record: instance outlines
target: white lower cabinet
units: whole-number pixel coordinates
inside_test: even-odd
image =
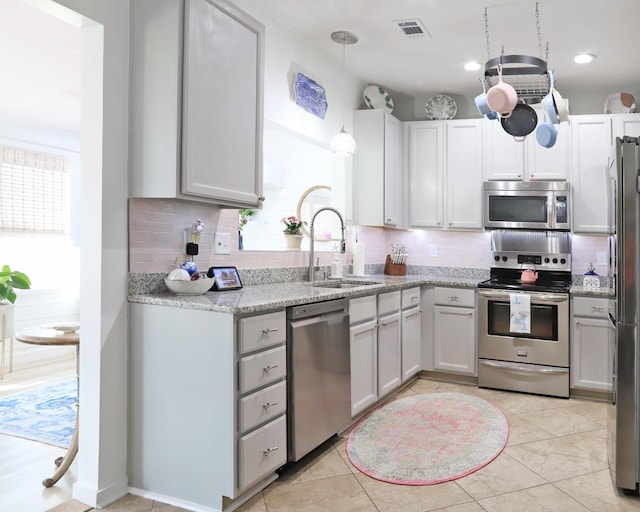
[[[286,319],[284,310],[248,317],[210,311],[142,304],[131,304],[129,415],[129,464],[130,486],[136,490],[192,504],[199,509],[223,510],[223,497],[236,499],[249,490],[265,486],[276,478],[276,470],[287,462],[286,423]]]
[[[402,290],[401,336],[402,381],[405,381],[419,372],[421,368],[422,321],[421,300],[421,289],[418,287]]]
[[[477,376],[476,320],[475,303],[475,289],[470,289],[435,287],[434,292],[434,344],[433,369],[444,372]]]
[[[609,330],[608,305],[608,300],[591,297],[574,297],[572,307],[571,365],[571,388],[576,389],[609,393],[612,389],[612,347],[609,346],[608,335]]]
[[[351,393],[351,409],[353,417],[377,401],[377,319],[373,318],[368,321],[355,325],[350,326]]]
[[[402,325],[401,302],[402,296],[400,290],[350,300],[350,346],[351,368],[351,413],[355,416],[377,402],[381,398],[399,387],[403,380],[402,365]]]

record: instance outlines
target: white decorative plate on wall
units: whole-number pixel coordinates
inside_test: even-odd
[[[433,120],[442,120],[453,119],[457,112],[457,105],[453,98],[443,94],[434,96],[427,101],[425,109],[428,117]]]
[[[621,113],[635,113],[635,99],[633,95],[629,93],[622,92],[613,94],[607,97],[604,107],[604,114]]]
[[[373,109],[382,109],[389,113],[393,112],[394,104],[392,99],[388,92],[383,87],[376,85],[369,85],[363,92],[363,98],[368,108]]]

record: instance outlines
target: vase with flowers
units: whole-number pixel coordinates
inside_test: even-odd
[[[303,236],[300,228],[307,223],[295,216],[289,216],[281,218],[281,221],[285,226],[284,232],[286,245],[287,249],[300,249]]]
[[[242,234],[243,229],[250,220],[253,215],[255,215],[256,211],[251,209],[240,209],[238,213],[239,217],[238,222],[238,234],[239,232],[238,241],[238,246],[239,250],[243,250],[243,232]]]

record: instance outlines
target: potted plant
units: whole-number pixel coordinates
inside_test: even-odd
[[[251,209],[240,209],[238,213],[239,215],[238,226],[239,236],[238,240],[239,246],[239,250],[243,250],[243,236],[242,231],[246,224],[250,221],[252,216],[257,212]]]
[[[297,217],[295,216],[288,216],[281,219],[285,226],[284,232],[287,249],[300,249],[303,235],[300,228],[306,223]]]
[[[29,289],[31,284],[29,277],[25,274],[19,271],[12,271],[8,265],[3,265],[2,269],[0,272],[0,305],[7,303],[14,304],[16,300],[17,296],[14,289]]]

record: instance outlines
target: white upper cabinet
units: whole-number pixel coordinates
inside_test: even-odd
[[[572,172],[571,179],[573,210],[573,233],[604,234],[608,233],[608,201],[607,197],[608,183],[608,160],[611,152],[612,136],[612,120],[611,115],[580,115],[571,117],[572,157]]]
[[[555,125],[558,132],[557,140],[554,146],[547,148],[537,143],[535,130],[522,141],[517,141],[503,129],[500,121],[483,119],[483,158],[484,180],[553,180],[568,179],[570,171],[571,145],[571,128],[569,123],[563,123]],[[535,110],[538,115],[538,126],[543,120],[543,115],[540,107],[536,106]]]
[[[408,175],[409,223],[410,227],[442,228],[443,224],[444,175],[445,127],[444,121],[420,121],[407,123],[408,129]]]
[[[636,114],[616,114],[612,115],[613,125],[613,133],[614,137],[630,136],[633,137],[640,137],[640,115]]]
[[[409,221],[410,227],[444,228],[449,229],[482,229],[482,125],[479,119],[468,120],[434,121],[421,121],[408,123],[408,170]]]
[[[446,229],[482,229],[482,136],[481,121],[477,119],[446,121],[446,162],[445,166],[446,202]]]
[[[262,197],[262,152],[264,29],[262,25],[230,4],[221,0],[188,0],[184,3],[176,0],[136,0],[132,5],[132,173],[131,194],[135,197],[177,198],[230,206],[259,206]]]
[[[354,223],[358,225],[400,227],[402,220],[402,186],[402,132],[400,120],[380,109],[354,111],[354,135],[357,145],[353,158],[353,211]]]

